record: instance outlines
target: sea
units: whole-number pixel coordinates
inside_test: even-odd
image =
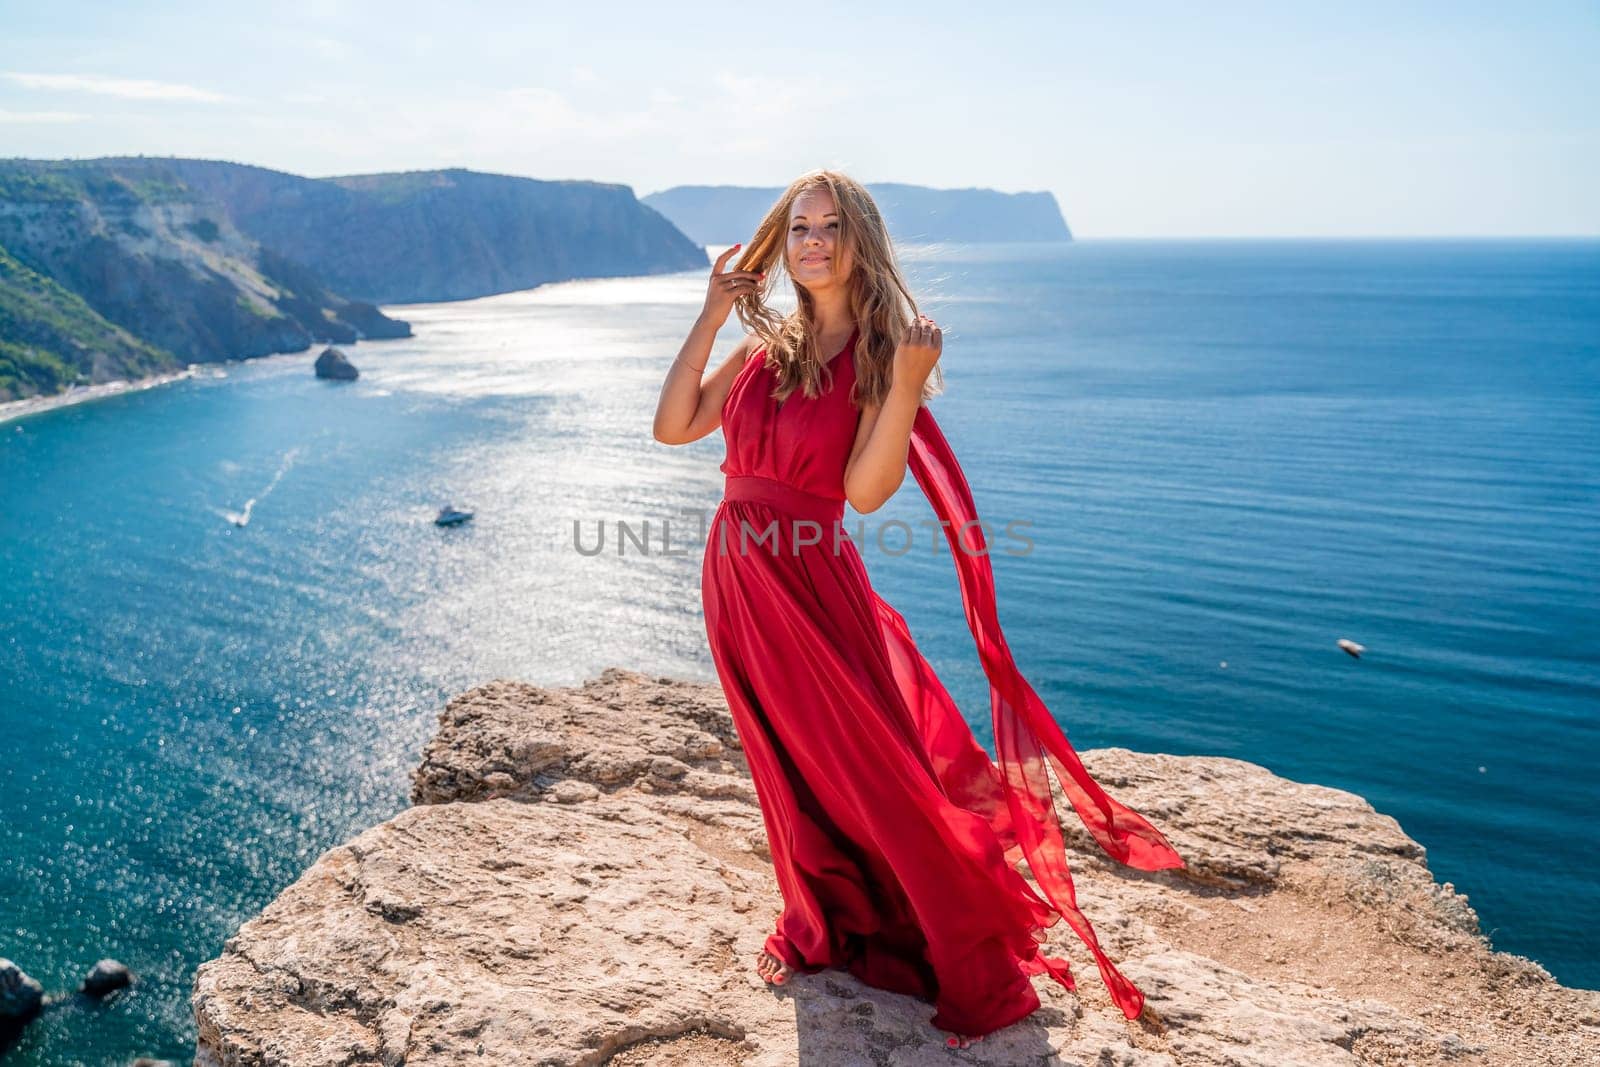
[[[1016,661],[1078,746],[1248,759],[1286,778],[1357,792],[1424,846],[1432,873],[1467,896],[1496,948],[1531,957],[1569,986],[1600,987],[1600,879],[1592,865],[1600,758],[1600,241],[1578,240],[1091,240],[1054,244],[921,245],[900,249],[909,287],[943,331],[943,392],[931,402],[987,521],[1026,532],[993,555],[1001,619]],[[653,440],[651,421],[662,380],[704,301],[706,272],[573,282],[462,302],[391,307],[416,336],[347,346],[359,381],[318,381],[311,351],[203,367],[189,379],[0,422],[0,951],[55,993],[69,992],[103,956],[130,966],[136,987],[98,1007],[70,998],[26,1029],[6,1065],[116,1065],[140,1055],[187,1060],[196,1040],[189,1000],[195,969],[326,850],[407,806],[411,772],[447,698],[496,677],[574,686],[609,666],[714,681],[699,602],[697,525],[720,499],[721,432],[677,448]],[[932,514],[911,476],[887,507],[863,517],[872,583],[895,606],[987,744],[987,690]],[[456,528],[433,522],[447,503],[475,513]],[[720,361],[741,334],[731,317],[714,350]]]

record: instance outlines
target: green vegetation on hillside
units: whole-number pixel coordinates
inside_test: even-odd
[[[0,245],[0,400],[58,392],[70,385],[90,380],[96,354],[112,359],[134,376],[176,370],[181,362],[171,353],[140,340],[96,313],[81,297],[24,265]]]
[[[0,202],[58,203],[86,199],[113,202],[171,203],[190,199],[193,194],[171,175],[155,171],[132,174],[113,173],[91,163],[67,160],[63,161],[12,160],[0,164]]]
[[[18,399],[26,396],[54,394],[82,380],[83,376],[46,350],[22,346],[0,339],[0,400]]]
[[[219,239],[220,230],[216,222],[211,219],[202,218],[186,225],[186,229],[200,239],[208,243],[214,243]]]
[[[70,181],[58,174],[38,170],[0,166],[0,201],[13,202],[68,202],[80,199],[81,191]]]
[[[445,189],[454,187],[456,175],[449,171],[413,171],[331,178],[328,183],[367,194],[375,203],[393,206],[409,201],[431,189]]]

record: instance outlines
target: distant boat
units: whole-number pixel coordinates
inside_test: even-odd
[[[1337,646],[1354,658],[1360,658],[1361,653],[1365,651],[1366,647],[1347,638],[1340,638],[1337,642]]]
[[[449,505],[442,508],[434,521],[439,526],[453,526],[464,522],[474,517],[472,512],[459,509]]]

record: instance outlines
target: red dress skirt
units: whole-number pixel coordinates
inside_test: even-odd
[[[914,643],[902,616],[873,590],[857,547],[843,531],[844,472],[859,417],[848,396],[855,379],[854,336],[828,365],[832,386],[815,399],[797,392],[781,404],[770,397],[776,381],[760,350],[747,359],[723,406],[725,491],[708,530],[702,572],[703,605],[710,650],[752,773],[784,906],[765,948],[801,973],[839,967],[871,985],[932,1001],[934,1026],[968,1036],[985,1034],[1028,1016],[1040,1003],[1030,977],[1044,971],[1070,990],[1074,986],[1067,960],[1043,954],[1044,930],[1064,917],[1090,950],[1113,999],[1129,1019],[1143,1011],[1143,995],[1107,958],[1076,901],[1046,767],[1048,761],[1082,822],[1107,854],[1141,871],[1180,867],[1185,863],[1154,825],[1109,796],[1089,775],[1053,718],[1014,664],[998,623],[992,572],[968,484],[928,407],[915,416],[909,464],[949,538],[967,617],[989,683],[998,761],[991,759]],[[1042,899],[1016,867],[1026,857]]]

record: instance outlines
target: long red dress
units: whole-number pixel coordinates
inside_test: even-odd
[[[947,533],[967,616],[990,686],[998,765],[991,759],[912,640],[903,617],[874,591],[856,545],[845,532],[843,479],[859,413],[848,397],[855,378],[854,336],[831,361],[832,388],[812,399],[797,391],[781,404],[769,396],[777,382],[761,350],[748,358],[723,406],[725,494],[709,526],[702,571],[703,608],[710,648],[753,778],[785,907],[764,947],[801,973],[841,967],[869,984],[934,1002],[933,1026],[977,1036],[1022,1019],[1040,1006],[1030,977],[1045,971],[1069,990],[1075,987],[1066,959],[1044,955],[1045,930],[1064,917],[1091,951],[1114,1001],[1129,1019],[1141,1014],[1144,996],[1107,958],[1076,902],[1046,768],[1047,758],[1081,820],[1105,852],[1130,867],[1153,871],[1185,863],[1154,825],[1112,798],[1090,777],[1051,714],[1016,668],[998,624],[991,567],[967,482],[928,407],[918,409],[909,466]],[[1024,857],[1046,900],[1038,896],[1015,866]]]

